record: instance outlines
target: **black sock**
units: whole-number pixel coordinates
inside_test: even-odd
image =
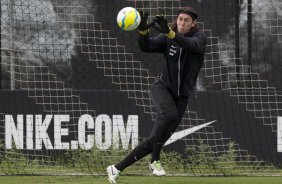
[[[125,157],[122,161],[116,164],[115,166],[118,170],[122,171],[127,167],[133,164],[134,163],[147,155],[152,152],[153,148],[152,147],[152,140],[146,140],[140,144],[134,149],[131,151],[129,155]]]
[[[151,163],[155,161],[161,160],[160,159],[160,153],[162,148],[166,141],[165,139],[166,135],[166,131],[167,131],[164,123],[161,123],[158,127],[156,131],[154,144],[153,145],[153,149]]]

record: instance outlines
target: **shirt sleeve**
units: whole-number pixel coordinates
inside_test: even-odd
[[[166,50],[167,40],[166,36],[163,34],[159,34],[158,36],[154,37],[150,37],[149,34],[143,35],[140,34],[139,37],[138,42],[140,47],[142,51],[147,52],[154,52],[165,53]]]
[[[172,39],[183,49],[187,49],[193,52],[199,53],[204,55],[207,41],[207,36],[202,32],[198,32],[193,35],[194,36],[188,37],[186,37],[180,34],[176,33],[174,38]]]

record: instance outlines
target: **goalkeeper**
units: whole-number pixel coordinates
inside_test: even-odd
[[[161,74],[151,86],[151,98],[157,113],[157,115],[151,135],[145,141],[140,144],[126,157],[119,163],[107,167],[108,176],[111,183],[115,183],[120,172],[130,165],[151,153],[151,162],[149,168],[155,176],[161,176],[166,174],[161,165],[160,153],[164,144],[175,131],[179,125],[181,121],[188,104],[188,98],[192,92],[193,86],[195,85],[198,74],[203,63],[207,38],[206,36],[199,28],[196,20],[198,16],[194,9],[190,7],[186,7],[179,10],[175,23],[170,28],[166,19],[160,15],[155,16],[154,22],[147,24],[148,13],[144,13],[140,10],[141,20],[138,28],[140,35],[138,40],[142,51],[147,52],[158,52],[164,55],[165,62]],[[160,34],[152,38],[149,34],[149,28],[153,26]]]

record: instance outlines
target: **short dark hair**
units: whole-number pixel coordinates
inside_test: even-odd
[[[178,10],[178,15],[181,13],[187,14],[191,16],[193,20],[197,19],[198,15],[198,14],[195,10],[195,9],[189,6],[181,8]]]

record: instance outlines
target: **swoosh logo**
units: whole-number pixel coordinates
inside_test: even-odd
[[[211,121],[207,123],[192,127],[193,128],[190,128],[176,132],[173,134],[172,135],[167,141],[164,146],[166,146],[173,143],[178,140],[183,138],[184,137],[185,137],[203,128],[217,121],[215,120],[213,121]]]

